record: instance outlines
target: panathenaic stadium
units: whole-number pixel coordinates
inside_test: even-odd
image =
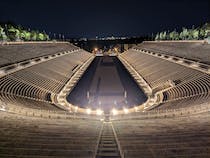
[[[162,42],[152,41],[145,41],[121,53],[114,55],[99,56],[88,52],[67,42],[8,42],[0,45],[0,158],[6,158],[94,158],[202,158],[210,158],[210,45],[204,41],[166,41]]]

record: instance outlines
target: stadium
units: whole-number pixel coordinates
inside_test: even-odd
[[[183,28],[182,32],[174,31],[157,33],[155,37],[143,37],[136,43],[137,39],[122,38],[108,37],[104,39],[86,40],[82,39],[65,40],[60,38],[54,39],[45,32],[38,32],[9,24],[1,24],[0,31],[0,158],[107,158],[210,158],[210,152],[210,24],[207,23],[199,27],[190,29]],[[93,41],[102,45],[96,44],[87,44]]]

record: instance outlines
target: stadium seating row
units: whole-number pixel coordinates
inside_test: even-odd
[[[173,158],[178,157],[205,158],[209,157],[210,152],[210,148],[209,143],[210,137],[209,112],[193,116],[183,117],[170,118],[158,119],[138,119],[116,120],[112,122],[114,126],[125,158],[137,158],[142,157],[146,158],[155,157],[163,157],[161,158],[169,157]]]
[[[1,45],[0,46],[0,67],[14,63],[30,59],[47,55],[51,55],[55,54],[59,52],[70,51],[76,50],[79,48],[67,42],[35,42],[29,43],[25,42],[27,43],[17,44]]]
[[[191,100],[191,103],[188,102],[188,105],[196,103],[197,104],[202,102],[209,101],[210,91],[210,75],[206,73],[185,66],[172,62],[157,57],[138,50],[131,49],[126,52],[120,55],[129,62],[132,66],[144,79],[148,83],[152,89],[153,93],[161,92],[163,94],[162,107],[167,107],[173,108],[172,106],[168,106],[169,101],[175,105],[179,105],[177,104],[180,100]],[[175,106],[178,107],[180,106]]]
[[[19,115],[0,112],[0,157],[11,157],[24,158],[28,157],[47,158],[69,157],[88,158],[92,158],[94,155],[98,137],[101,127],[100,121],[75,119],[73,120],[63,120],[45,119],[37,117],[27,117]]]
[[[74,53],[66,54],[30,67],[23,69],[0,78],[0,157],[35,158],[49,158],[66,157],[91,158],[95,156],[96,150],[102,127],[102,122],[92,119],[79,118],[60,110],[58,107],[54,106],[52,101],[53,95],[57,95],[80,66],[92,55],[82,50],[80,50]],[[210,75],[197,70],[146,54],[142,52],[131,49],[121,55],[146,81],[152,88],[153,93],[160,92],[163,94],[162,104],[157,108],[151,111],[128,114],[122,119],[118,116],[112,120],[113,127],[120,150],[124,158],[155,157],[174,157],[207,158],[210,154],[210,121],[209,104],[206,109],[198,111],[197,115],[184,115],[180,114],[180,107],[193,107],[192,110],[196,110],[194,104],[208,103],[210,100]],[[176,110],[179,117],[171,117],[172,115],[176,115]],[[191,112],[184,109],[186,113]],[[163,110],[163,113],[158,113]],[[171,115],[170,118],[167,114]]]
[[[54,97],[58,94],[78,68],[89,58],[93,55],[82,50],[79,50],[74,52],[63,55],[40,63],[20,70],[13,73],[11,73],[0,78],[0,92],[1,100],[9,103],[13,103],[18,104],[21,106],[32,107],[40,109],[40,108],[52,110],[60,110],[60,109],[52,106]],[[52,52],[58,51],[58,47],[62,50],[68,47],[72,49],[75,48],[69,44],[64,44],[64,48],[62,43],[57,45],[57,49]],[[42,54],[49,49],[45,44],[46,50],[41,47],[42,51]],[[54,49],[54,46],[49,45],[50,49]],[[18,45],[19,47],[23,45]],[[52,109],[49,108],[52,107]]]
[[[149,51],[164,53],[164,54],[169,55],[178,56],[184,58],[190,59],[196,61],[206,63],[206,64],[210,64],[210,58],[209,53],[210,45],[199,41],[195,42],[186,41],[186,42],[167,41],[163,42],[147,41],[137,45],[135,48],[148,50]]]

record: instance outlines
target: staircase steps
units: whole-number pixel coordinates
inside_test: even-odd
[[[104,123],[101,135],[96,156],[96,158],[121,158],[120,153],[117,142],[115,137],[114,132],[111,125],[111,122],[104,122]]]

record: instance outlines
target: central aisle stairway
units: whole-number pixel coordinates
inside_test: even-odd
[[[104,122],[102,127],[102,131],[101,133],[97,151],[96,158],[121,158],[120,154],[119,145],[118,146],[116,135],[113,126],[111,122]]]

